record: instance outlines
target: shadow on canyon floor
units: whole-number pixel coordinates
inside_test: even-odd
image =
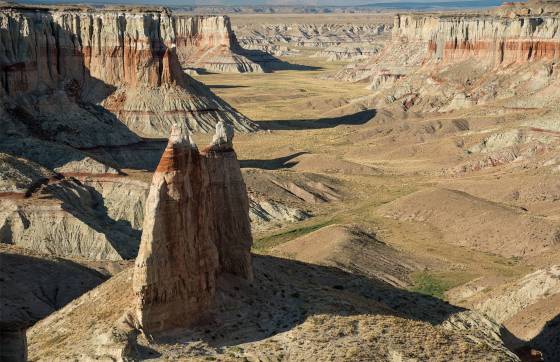
[[[60,259],[45,259],[28,255],[20,254],[9,246],[0,245],[0,288],[3,306],[0,310],[0,324],[7,324],[6,327],[24,327],[32,324],[64,306],[68,303],[105,281],[108,277],[98,272],[68,260]]]
[[[297,152],[287,156],[273,159],[258,159],[240,160],[241,168],[257,168],[265,170],[273,170],[288,169],[293,167],[299,163],[296,161],[291,161],[291,160],[300,156],[309,153],[304,151],[305,152]]]
[[[542,352],[545,361],[560,361],[560,314],[547,322],[540,333],[527,343],[531,347]]]
[[[88,155],[107,164],[114,164],[123,169],[130,169],[151,171],[155,170],[167,143],[165,139],[146,139],[138,143],[126,146],[111,146],[99,147],[87,150]],[[366,123],[373,119],[377,114],[376,110],[366,110],[353,114],[344,116],[311,120],[261,121],[256,123],[265,130],[306,130],[332,128],[342,125],[361,125]],[[307,152],[299,152],[288,156],[276,159],[268,160],[241,160],[241,168],[259,168],[267,170],[275,170],[284,168],[291,168],[297,164],[289,161]]]
[[[168,141],[165,139],[145,139],[138,143],[124,146],[105,146],[88,149],[87,154],[105,163],[115,163],[119,168],[126,169],[153,171],[155,170],[160,160]]]
[[[242,54],[250,60],[260,65],[265,73],[269,73],[277,71],[283,71],[287,70],[296,71],[313,71],[322,70],[322,67],[314,66],[310,66],[290,63],[282,60],[274,56],[269,53],[259,50],[249,50],[243,49]]]
[[[249,88],[249,86],[239,85],[208,85],[209,88],[214,89],[227,89],[244,88]]]
[[[261,127],[266,130],[305,130],[316,129],[333,128],[342,125],[361,125],[366,123],[375,117],[377,113],[376,110],[364,110],[354,114],[338,117],[334,117],[309,120],[284,120],[262,121],[255,122]]]
[[[340,316],[377,315],[392,316],[412,320],[427,322],[433,325],[441,324],[451,316],[465,310],[433,297],[394,287],[382,281],[351,273],[332,267],[309,264],[293,260],[255,254],[254,259],[255,281],[249,283],[228,277],[220,279],[220,291],[219,310],[213,323],[206,326],[157,339],[157,344],[171,346],[177,344],[181,345],[194,341],[202,340],[215,348],[223,348],[262,340],[293,329],[301,325],[310,317],[322,315]]]
[[[103,197],[95,188],[82,184],[78,180],[74,180],[75,183],[67,182],[49,185],[46,188],[53,197],[62,201],[62,209],[75,217],[97,232],[104,235],[111,245],[123,259],[130,259],[135,257],[138,251],[141,235],[141,231],[133,228],[128,220],[116,220],[111,218]]]

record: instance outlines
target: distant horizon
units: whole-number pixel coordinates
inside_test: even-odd
[[[437,0],[431,1],[409,0],[405,1],[395,0],[324,0],[239,0],[193,0],[181,1],[173,0],[153,1],[131,0],[93,0],[75,1],[53,0],[22,0],[14,2],[25,4],[66,4],[123,5],[131,5],[135,4],[142,5],[167,6],[174,7],[204,7],[208,6],[227,7],[328,7],[346,7],[404,9],[458,8],[477,8],[498,6],[504,2],[500,0]]]

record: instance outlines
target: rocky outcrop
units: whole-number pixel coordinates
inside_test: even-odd
[[[44,181],[56,176],[55,174],[49,170],[33,162],[4,153],[0,153],[0,196],[19,195],[23,196],[33,187]]]
[[[505,165],[512,167],[524,168],[529,166],[540,167],[552,166],[556,163],[555,158],[560,142],[559,133],[560,123],[553,113],[545,115],[532,117],[529,121],[524,122],[515,128],[492,133],[467,149],[466,153],[470,156],[467,161],[449,170],[450,173],[458,175]]]
[[[505,322],[510,319],[523,310],[540,301],[560,293],[560,265],[555,265],[547,269],[542,269],[527,275],[506,286],[502,286],[500,291],[492,291],[484,301],[475,306],[475,308],[501,323]],[[534,331],[532,336],[528,330],[527,335],[522,336],[532,338],[536,334]]]
[[[458,288],[448,295],[452,302],[461,300],[462,305],[467,305],[504,325],[515,338],[512,342],[510,348],[517,350],[528,346],[542,352],[545,361],[556,361],[560,355],[560,346],[558,342],[560,334],[556,321],[560,312],[560,266],[552,265],[551,267],[540,269],[523,276],[519,279],[509,280],[503,284],[495,285],[496,281],[483,278],[478,278]]]
[[[141,244],[134,272],[133,287],[136,299],[135,316],[145,335],[193,325],[208,317],[215,303],[216,279],[222,273],[230,273],[246,279],[252,279],[250,249],[252,242],[248,212],[248,201],[238,162],[233,151],[201,155],[191,140],[185,127],[176,127],[173,131],[153,179],[147,202]]]
[[[373,56],[379,52],[380,47],[364,47],[332,46],[318,52],[314,54],[314,57],[320,57],[325,58],[329,61],[355,61],[368,58]]]
[[[85,185],[74,179],[62,179],[41,186],[34,195],[27,198],[4,197],[0,199],[0,243],[12,244],[49,255],[83,258],[91,260],[120,260],[134,257],[137,251],[140,232],[131,227],[129,220],[116,220],[109,215],[102,196],[94,189]]]
[[[183,67],[189,69],[201,68],[211,72],[231,72],[235,73],[256,72],[263,72],[262,67],[247,57],[246,51],[240,46],[232,30],[229,16],[195,16],[175,15],[174,20],[174,26],[176,34],[177,52],[180,61]]]
[[[256,230],[270,229],[278,227],[285,223],[289,223],[293,222],[302,221],[311,217],[312,215],[304,210],[289,206],[282,203],[271,200],[260,200],[256,198],[250,198],[250,218],[252,223],[252,227]]]

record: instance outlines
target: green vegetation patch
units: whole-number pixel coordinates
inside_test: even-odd
[[[295,228],[279,233],[264,237],[254,240],[253,251],[260,252],[264,252],[274,247],[315,231],[327,226],[334,224],[334,220],[327,220],[329,221],[324,221],[314,224]]]
[[[444,293],[449,290],[457,286],[465,283],[472,279],[472,276],[465,273],[450,272],[446,273],[442,273],[422,271],[423,272],[417,272],[412,274],[413,285],[411,289],[412,291],[423,294],[432,296],[440,299],[444,299]]]

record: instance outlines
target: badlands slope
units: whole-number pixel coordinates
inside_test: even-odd
[[[222,100],[266,131],[236,134],[234,144],[248,193],[254,240],[253,283],[226,276],[217,281],[217,305],[212,323],[152,341],[135,334],[132,341],[115,327],[133,299],[132,268],[126,270],[34,325],[27,333],[30,360],[101,358],[257,360],[307,360],[311,358],[345,360],[540,360],[558,360],[558,313],[560,246],[560,168],[556,58],[557,40],[548,31],[559,17],[552,9],[537,6],[531,13],[516,7],[485,14],[367,16],[367,27],[358,15],[286,15],[286,19],[255,16],[249,26],[247,16],[233,17],[232,25],[242,46],[253,41],[259,51],[272,51],[286,66],[271,73],[210,73],[194,75],[191,81]],[[28,135],[25,142],[6,143],[2,176],[6,176],[0,232],[2,242],[32,249],[48,261],[56,256],[83,262],[82,276],[99,269],[103,278],[129,264],[120,260],[136,257],[152,174],[166,145],[160,141],[119,144],[100,144],[84,153],[92,170],[87,174],[57,169],[75,165],[64,158],[67,149],[85,151],[48,138],[51,152],[62,148],[56,161],[46,165],[44,152],[33,151],[33,145],[44,140]],[[376,51],[360,59],[330,48],[332,39],[344,48],[375,44]],[[508,39],[495,45],[476,24],[483,22]],[[199,146],[207,143],[211,137],[200,132],[193,136]],[[138,137],[119,125],[123,137]],[[68,300],[62,299],[49,308],[60,309]],[[369,34],[382,25],[386,32]]]
[[[259,75],[222,77],[204,76],[206,84],[218,84],[217,93],[253,118],[266,120],[262,125],[273,130],[265,142],[251,137],[238,139],[238,149],[252,159],[261,159],[264,151],[273,148],[269,163],[286,173],[312,172],[327,175],[342,182],[346,197],[342,202],[328,204],[299,226],[266,233],[255,244],[267,252],[299,260],[339,267],[364,274],[383,276],[376,268],[382,261],[364,271],[360,258],[374,249],[393,265],[384,269],[385,275],[395,275],[395,269],[407,271],[411,289],[441,297],[459,305],[479,310],[504,323],[514,335],[507,341],[514,350],[528,343],[544,353],[545,361],[557,359],[557,296],[555,266],[560,262],[559,239],[559,146],[556,72],[553,68],[557,45],[547,45],[548,52],[541,50],[544,43],[530,43],[533,37],[551,37],[550,44],[557,44],[554,35],[544,35],[549,22],[558,21],[554,9],[536,7],[535,14],[542,14],[544,21],[523,22],[523,12],[514,7],[486,13],[482,18],[489,25],[505,33],[504,55],[498,55],[502,45],[471,45],[469,38],[460,48],[438,39],[445,34],[474,34],[475,41],[490,42],[469,27],[477,21],[477,15],[407,15],[396,18],[391,40],[384,44],[383,50],[369,59],[346,65],[312,57],[318,49],[291,45],[300,52],[285,58],[322,69],[290,74],[276,74],[266,81]],[[373,233],[375,239],[365,235],[356,245],[355,232],[356,225]],[[399,252],[396,263],[394,252],[378,249],[376,239]],[[504,316],[494,313],[510,303],[517,306]],[[286,84],[299,84],[298,94],[285,91]],[[376,112],[362,120],[363,111],[373,105]],[[259,98],[251,97],[252,88],[259,90]],[[441,60],[433,44],[443,48]],[[525,27],[506,27],[516,21]],[[344,261],[349,250],[353,250],[352,259]],[[261,102],[266,102],[273,107],[260,107]],[[542,275],[542,281],[527,282]]]

